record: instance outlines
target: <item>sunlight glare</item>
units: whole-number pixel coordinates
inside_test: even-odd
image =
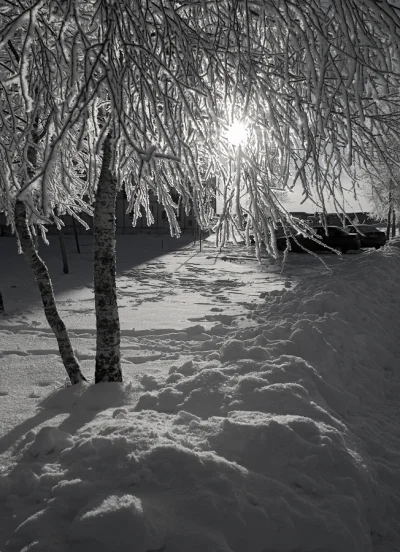
[[[236,146],[238,146],[242,144],[246,141],[248,133],[246,126],[242,122],[236,121],[238,122],[233,123],[229,129],[227,133],[227,138],[230,143]]]

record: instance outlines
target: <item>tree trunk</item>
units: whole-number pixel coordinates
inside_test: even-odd
[[[0,314],[4,314],[4,306],[3,299],[1,291],[0,292]]]
[[[63,270],[64,274],[68,274],[69,272],[68,262],[65,245],[63,234],[61,229],[57,229],[57,231],[59,238],[60,247],[63,263]]]
[[[80,383],[82,380],[87,381],[81,372],[79,364],[76,358],[65,326],[59,315],[54,296],[51,280],[46,266],[44,262],[39,256],[35,248],[31,233],[28,225],[25,206],[22,201],[17,200],[15,208],[15,223],[24,257],[33,272],[39,288],[41,295],[47,320],[56,337],[61,357],[64,365],[72,384]]]
[[[79,254],[81,253],[80,248],[79,242],[78,235],[76,227],[75,218],[72,216],[71,215],[73,227],[75,239],[77,250]]]
[[[396,214],[393,208],[392,217],[392,238],[396,236]]]
[[[117,300],[116,285],[116,223],[115,219],[116,197],[116,179],[112,177],[111,166],[111,139],[109,135],[105,140],[103,148],[103,160],[96,195],[94,218],[94,283],[96,318],[96,352],[95,383],[106,382],[122,382],[122,377],[120,358],[120,327]]]
[[[391,202],[389,205],[387,220],[386,237],[387,240],[391,239],[390,238],[391,218],[392,211]]]

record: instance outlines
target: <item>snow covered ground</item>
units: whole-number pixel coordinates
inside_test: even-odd
[[[65,374],[55,342],[44,318],[35,284],[11,238],[0,238],[0,284],[7,312],[0,322],[0,552],[128,552],[395,552],[400,550],[400,420],[399,395],[400,241],[395,240],[384,248],[346,256],[322,255],[327,267],[311,256],[291,253],[283,275],[278,262],[259,267],[244,247],[217,251],[204,242],[201,253],[186,237],[179,241],[146,236],[118,236],[118,287],[121,322],[124,383],[65,387]],[[90,237],[84,237],[81,256],[75,252],[73,240],[66,238],[71,273],[64,276],[57,242],[39,248],[50,268],[59,306],[86,377],[93,378],[95,349]]]

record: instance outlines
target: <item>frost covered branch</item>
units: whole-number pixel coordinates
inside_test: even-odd
[[[174,233],[179,232],[172,195],[177,192],[194,211],[202,226],[207,226],[213,215],[209,200],[218,193],[224,205],[218,229],[223,242],[232,223],[239,234],[257,233],[257,243],[266,243],[269,252],[275,255],[274,230],[279,222],[294,223],[283,205],[284,193],[300,181],[305,196],[324,208],[325,196],[341,196],[343,174],[354,178],[355,168],[387,163],[398,166],[399,155],[388,145],[399,139],[400,11],[391,3],[362,0],[321,0],[210,1],[172,2],[165,0],[134,0],[106,1],[95,4],[79,1],[72,5],[51,0],[28,5],[7,3],[0,12],[0,74],[1,180],[0,209],[8,213],[17,195],[23,198],[37,221],[51,219],[54,211],[76,213],[90,210],[99,176],[102,143],[110,129],[113,136],[113,170],[120,188],[124,185],[135,221],[143,207],[150,221],[148,194],[151,189],[165,206]],[[239,120],[248,128],[238,163],[238,147],[228,142],[228,129]],[[241,215],[246,209],[248,225]]]

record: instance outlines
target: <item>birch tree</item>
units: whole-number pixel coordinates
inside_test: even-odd
[[[35,244],[38,230],[46,243],[46,224],[55,223],[59,229],[62,223],[60,215],[67,212],[77,217],[80,211],[92,212],[90,208],[79,198],[84,189],[84,182],[78,176],[82,167],[78,157],[67,159],[68,145],[73,139],[71,132],[57,134],[57,129],[64,124],[56,107],[63,90],[56,76],[53,52],[56,48],[57,40],[52,29],[47,25],[40,24],[44,2],[26,5],[9,2],[1,6],[0,17],[1,24],[0,43],[0,209],[5,212],[9,224],[17,235],[19,246],[33,272],[41,294],[46,317],[56,337],[63,362],[72,383],[78,383],[85,380],[71,345],[66,328],[58,313],[50,277],[46,265],[39,256]],[[64,139],[65,152],[57,156],[57,141],[60,137]],[[68,172],[70,183],[63,177]]]
[[[307,233],[303,222],[293,219],[279,197],[300,181],[305,199],[311,198],[325,208],[325,196],[341,195],[341,177],[373,163],[398,163],[387,143],[398,138],[400,55],[399,12],[393,3],[364,0],[209,0],[127,0],[8,2],[0,9],[1,94],[0,121],[2,132],[0,144],[1,183],[0,208],[6,212],[10,225],[15,226],[14,206],[17,200],[26,205],[29,226],[45,235],[46,224],[62,224],[61,215],[67,213],[78,219],[80,211],[90,212],[95,203],[95,265],[97,330],[96,381],[120,381],[119,328],[115,295],[115,228],[113,210],[116,190],[125,187],[134,225],[143,210],[149,223],[154,222],[149,207],[149,191],[154,192],[166,210],[172,235],[180,235],[172,192],[178,192],[186,209],[193,209],[200,225],[207,228],[212,217],[210,198],[218,192],[223,199],[223,210],[216,231],[222,245],[232,227],[247,239],[254,234],[258,258],[263,243],[271,256],[278,256],[274,230],[279,222]],[[208,184],[217,181],[217,190]]]

